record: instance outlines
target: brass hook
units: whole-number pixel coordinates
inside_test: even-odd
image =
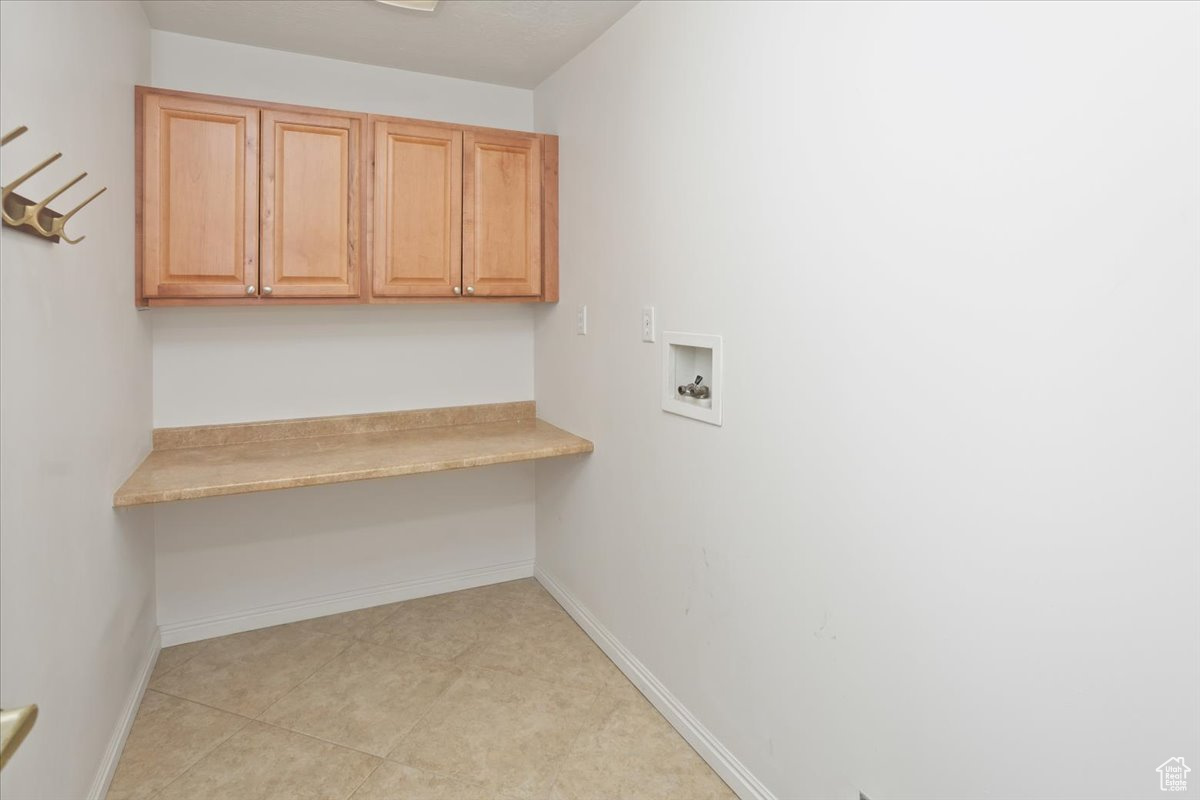
[[[0,139],[0,146],[7,144],[24,133],[29,129],[23,125],[5,134]]]
[[[41,170],[61,157],[63,153],[59,152],[46,159],[7,185],[3,186],[0,196],[0,203],[4,207],[3,217],[10,225],[19,226],[24,223],[8,214],[7,210],[9,197],[15,188]],[[27,215],[28,207],[23,207],[23,218]]]
[[[86,238],[86,236],[81,236],[77,239],[73,240],[67,237],[63,229],[67,221],[80,210],[91,202],[97,197],[106,191],[107,187],[102,187],[101,189],[68,212],[59,217],[54,218],[51,222],[51,228],[48,232],[44,230],[40,224],[35,223],[36,227],[40,230],[47,236],[59,236],[63,240],[70,244],[76,244]]]
[[[3,221],[10,226],[54,240],[64,240],[71,244],[76,244],[86,238],[71,239],[63,232],[66,222],[106,190],[105,186],[66,213],[61,215],[47,208],[48,203],[61,195],[89,174],[84,172],[54,191],[36,204],[21,195],[14,195],[14,190],[23,183],[62,156],[60,151],[41,162],[7,185],[1,187],[0,200]],[[4,134],[0,139],[0,145],[5,145],[26,132],[28,128],[23,125]]]
[[[38,221],[47,204],[84,178],[88,173],[84,172],[36,204],[25,206],[24,216],[19,220],[19,224],[31,224],[39,230],[44,230]]]

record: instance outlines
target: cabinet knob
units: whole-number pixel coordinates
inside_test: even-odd
[[[467,294],[469,295],[473,295],[475,294],[475,290],[473,286],[468,286],[466,290]]]
[[[262,293],[265,295],[271,295],[273,290],[271,286],[264,286],[262,289]]]
[[[457,296],[461,295],[462,291],[460,287],[458,286],[454,286],[453,289],[453,294]]]
[[[254,295],[256,290],[254,285],[248,285],[246,288],[246,295]]]

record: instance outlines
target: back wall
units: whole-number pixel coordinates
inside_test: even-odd
[[[423,476],[169,504],[156,508],[158,615],[167,644],[533,573],[534,467],[520,464]],[[155,427],[247,421],[533,399],[533,309],[529,305],[426,305],[156,309],[144,312],[153,319],[153,411]],[[164,88],[523,130],[533,129],[531,91],[154,31],[151,35],[152,84]]]

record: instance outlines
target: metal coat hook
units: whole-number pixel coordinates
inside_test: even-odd
[[[82,173],[47,196],[39,202],[35,202],[18,194],[13,190],[63,155],[60,151],[42,161],[10,183],[2,187],[2,206],[3,222],[12,228],[56,242],[63,240],[70,244],[76,244],[87,237],[81,236],[73,240],[66,235],[64,228],[67,221],[106,190],[105,186],[64,214],[48,208],[47,204],[81,181],[88,173]],[[28,131],[27,126],[21,126],[0,137],[0,146],[7,144]]]

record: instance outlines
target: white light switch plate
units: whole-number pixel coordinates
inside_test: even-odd
[[[577,335],[586,335],[588,331],[587,306],[585,305],[580,305],[577,307],[576,328]]]
[[[655,342],[655,310],[653,306],[645,306],[642,310],[642,321],[641,325],[642,331],[642,342]]]

